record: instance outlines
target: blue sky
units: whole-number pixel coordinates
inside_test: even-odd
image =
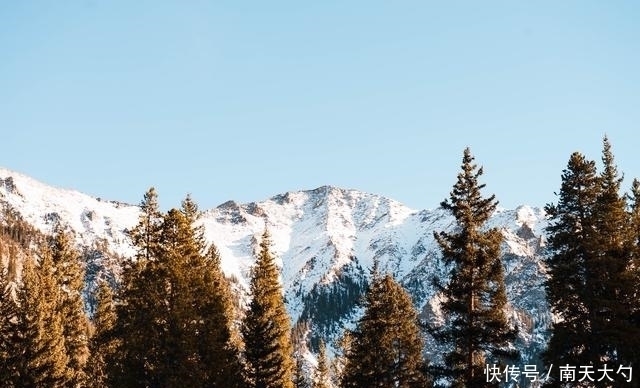
[[[562,170],[573,150],[599,160],[602,135],[609,134],[619,166],[629,181],[640,174],[640,159],[637,155],[640,134],[640,3],[635,1],[580,1],[444,1],[315,1],[135,1],[44,1],[2,2],[0,10],[0,165],[32,176],[55,186],[71,188],[104,198],[137,203],[148,186],[157,186],[163,207],[176,206],[188,191],[206,209],[228,200],[257,201],[285,191],[312,188],[327,184],[382,194],[416,208],[433,208],[447,196],[456,177],[463,149],[468,145],[484,168],[487,193],[494,193],[505,207],[554,201]]]

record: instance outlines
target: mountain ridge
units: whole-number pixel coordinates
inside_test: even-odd
[[[346,328],[352,328],[360,313],[359,301],[367,286],[371,266],[376,259],[382,271],[389,272],[409,291],[422,318],[435,324],[443,320],[437,305],[439,296],[433,285],[433,278],[446,279],[447,271],[433,237],[433,231],[450,230],[455,227],[454,218],[441,208],[416,210],[384,196],[327,185],[315,189],[285,192],[258,202],[240,203],[230,200],[203,212],[199,221],[204,227],[207,241],[215,243],[221,254],[223,271],[238,282],[238,291],[247,297],[249,277],[262,232],[266,226],[271,233],[287,306],[294,325],[303,323],[309,326],[311,339],[323,338],[333,344]],[[92,197],[77,191],[51,187],[25,175],[0,168],[0,202],[18,211],[27,222],[46,233],[61,225],[74,232],[76,244],[83,248],[101,242],[124,260],[133,256],[134,251],[127,237],[127,230],[138,222],[139,206]],[[513,324],[520,328],[519,345],[525,361],[533,361],[546,342],[546,332],[552,319],[544,298],[544,235],[545,217],[543,209],[522,205],[514,209],[497,209],[486,227],[499,227],[504,237],[502,249],[510,308],[509,315]],[[115,262],[112,267],[100,267],[99,271],[110,271],[116,280],[122,263]],[[438,345],[428,339],[427,345],[433,358],[437,359],[439,352]]]

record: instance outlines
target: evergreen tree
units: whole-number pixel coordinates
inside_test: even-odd
[[[365,311],[363,317],[359,320],[346,353],[346,360],[342,376],[342,386],[346,388],[425,388],[428,383],[423,371],[423,360],[422,356],[423,344],[418,324],[417,313],[407,292],[388,274],[381,278],[374,270],[372,283],[365,297],[364,305]]]
[[[111,366],[119,368],[113,371],[114,386],[142,387],[149,386],[163,386],[157,379],[156,367],[161,358],[159,346],[166,334],[164,311],[164,299],[166,291],[164,287],[165,267],[158,261],[161,255],[163,219],[158,207],[157,194],[154,188],[149,188],[140,204],[141,211],[138,224],[129,234],[136,250],[136,259],[125,264],[117,297],[116,312],[117,317],[114,335],[119,339],[117,357]]]
[[[306,378],[306,375],[304,370],[302,357],[297,351],[294,357],[295,365],[293,387],[296,388],[311,388]]]
[[[485,381],[484,369],[486,364],[497,364],[516,357],[513,347],[516,332],[509,327],[505,314],[505,307],[507,302],[500,248],[502,237],[500,231],[495,228],[486,231],[483,227],[498,205],[494,195],[484,198],[480,191],[486,186],[477,181],[484,171],[474,163],[474,159],[468,147],[464,152],[461,170],[449,198],[441,203],[442,208],[451,212],[455,218],[457,227],[453,233],[442,232],[434,234],[446,263],[451,266],[449,283],[442,289],[445,301],[441,305],[447,320],[446,326],[433,330],[434,337],[449,345],[451,350],[445,355],[445,366],[440,369],[443,376],[452,379],[454,387],[484,387],[495,386]]]
[[[199,215],[196,204],[187,196],[181,209],[171,209],[161,220],[155,215],[153,195],[147,193],[141,206],[143,210],[140,221],[133,234],[139,252],[135,263],[125,272],[115,332],[121,340],[120,353],[122,357],[117,363],[121,369],[121,373],[115,373],[118,386],[146,386],[221,387],[230,388],[242,386],[242,368],[238,348],[231,343],[231,311],[228,285],[220,268],[220,259],[216,249],[212,246],[206,253],[203,230],[195,224]],[[154,218],[158,222],[148,222]]]
[[[191,229],[192,238],[200,253],[204,252],[207,244],[204,235],[204,226],[198,223],[201,213],[197,204],[193,199],[189,193],[183,201],[182,201],[180,210]]]
[[[73,249],[68,235],[59,230],[53,238],[51,250],[52,263],[55,268],[55,278],[62,292],[61,304],[58,309],[63,318],[63,328],[65,349],[69,359],[67,371],[68,386],[75,387],[85,384],[85,367],[89,354],[88,340],[89,332],[89,323],[84,311],[84,305],[81,294],[84,286],[84,270],[79,260],[79,254]]]
[[[147,261],[155,259],[159,253],[160,249],[160,235],[162,231],[163,216],[159,209],[157,192],[154,187],[150,187],[144,195],[143,199],[140,204],[141,213],[139,217],[139,221],[136,227],[129,233],[132,241],[137,250],[136,257],[138,261]]]
[[[201,264],[196,268],[196,272],[202,275],[196,282],[195,296],[201,295],[201,305],[200,309],[202,316],[202,337],[199,342],[200,346],[199,352],[202,358],[206,379],[211,387],[240,388],[246,386],[244,379],[240,348],[241,344],[235,341],[232,324],[234,314],[230,286],[221,269],[221,260],[217,249],[213,243],[208,250]]]
[[[29,259],[25,260],[23,265],[22,280],[23,284],[18,293],[18,304],[20,308],[17,331],[20,335],[18,348],[14,350],[19,359],[17,367],[17,380],[13,385],[17,387],[69,387],[67,373],[69,361],[65,348],[63,318],[59,312],[62,297],[60,289],[56,281],[50,252],[45,251],[41,260],[39,268],[34,265],[33,260]]]
[[[250,386],[256,388],[292,388],[294,367],[292,345],[290,341],[290,324],[289,317],[286,311],[279,279],[279,273],[270,250],[270,238],[266,228],[260,245],[261,251],[253,269],[250,287],[252,298],[244,320],[242,331],[245,343],[245,355],[247,363]]]
[[[590,358],[600,362],[627,366],[640,345],[640,327],[633,324],[632,318],[636,296],[633,260],[635,233],[625,197],[620,194],[621,177],[619,177],[609,141],[605,136],[603,143],[603,170],[599,177],[599,191],[594,212],[596,233],[593,240],[588,243],[594,253],[587,264],[586,275],[585,301],[589,310],[588,320],[591,324]]]
[[[318,358],[318,362],[314,378],[313,388],[331,388],[329,369],[329,364],[327,359],[325,342],[321,340],[319,346]]]
[[[98,285],[96,296],[96,309],[93,318],[94,331],[90,343],[90,358],[87,364],[88,386],[98,388],[105,388],[111,386],[110,381],[110,375],[113,370],[117,370],[114,366],[117,349],[117,338],[115,338],[113,330],[116,324],[117,314],[111,288],[106,281],[101,281]]]
[[[593,253],[588,244],[597,239],[594,212],[599,195],[599,181],[594,162],[586,159],[582,154],[576,152],[571,155],[567,167],[563,172],[558,205],[550,204],[545,207],[550,221],[546,229],[548,236],[548,248],[551,254],[547,261],[549,276],[546,283],[547,298],[553,312],[561,317],[560,321],[553,323],[551,336],[544,357],[546,365],[591,365],[594,361],[584,345],[589,336],[590,323],[587,319],[590,306],[587,303],[587,263],[593,261]],[[547,386],[560,386],[558,382],[550,381]]]
[[[640,295],[640,180],[634,179],[632,184],[631,195],[630,224],[632,231],[632,237],[633,244],[632,253],[633,251],[632,267],[631,271],[634,285],[634,295]],[[632,303],[631,321],[635,328],[640,327],[640,300],[633,298]],[[630,346],[624,349],[632,354],[624,356],[630,359],[630,364],[634,366],[640,365],[640,346]]]
[[[597,175],[594,161],[588,161],[579,153],[572,154],[567,167],[563,172],[558,204],[545,207],[550,219],[548,228],[550,256],[548,260],[549,276],[546,284],[548,299],[553,311],[562,317],[560,321],[554,323],[549,344],[544,356],[546,363],[560,365],[632,365],[637,363],[640,332],[640,327],[636,321],[638,282],[637,266],[634,262],[638,236],[634,226],[636,217],[634,207],[630,213],[624,196],[620,195],[621,182],[608,139],[605,137],[603,147],[603,172]],[[552,387],[567,385],[553,379],[545,385]],[[609,386],[629,386],[626,382],[615,382]],[[578,386],[590,386],[585,381]]]
[[[17,263],[15,247],[9,246],[8,268],[0,275],[0,290],[1,294],[0,305],[0,380],[2,388],[9,388],[16,387],[16,384],[19,380],[20,367],[19,366],[20,359],[16,356],[17,350],[21,348],[19,328],[19,307],[16,300],[18,291],[17,286],[18,280],[16,267]]]

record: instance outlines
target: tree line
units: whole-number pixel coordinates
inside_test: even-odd
[[[220,254],[215,246],[206,242],[197,204],[188,195],[178,208],[161,213],[153,187],[144,194],[138,223],[129,233],[137,255],[127,262],[116,285],[101,280],[94,295],[95,307],[90,317],[84,312],[84,265],[69,236],[61,227],[52,237],[39,236],[13,213],[4,212],[0,254],[5,262],[0,282],[0,387],[199,387],[254,388],[485,387],[499,387],[501,382],[487,380],[487,365],[505,367],[520,362],[515,345],[518,330],[507,318],[508,302],[501,259],[502,233],[485,225],[498,204],[494,195],[483,195],[484,184],[479,181],[483,173],[468,148],[464,151],[460,172],[448,198],[440,204],[456,218],[453,230],[433,233],[449,272],[447,281],[433,280],[440,296],[444,323],[421,322],[408,292],[389,274],[380,272],[376,261],[371,271],[371,281],[362,303],[363,313],[353,329],[345,332],[333,363],[328,358],[325,343],[320,343],[315,373],[308,375],[294,344],[268,231],[265,227],[251,274],[249,303],[241,309],[222,270]],[[605,137],[600,174],[595,163],[579,153],[572,154],[562,175],[557,204],[547,204],[547,297],[554,316],[548,348],[541,357],[546,365],[638,365],[640,333],[640,265],[640,181],[634,180],[630,196],[621,192],[622,177],[617,170],[609,141]],[[439,363],[424,358],[425,336],[430,335],[446,349]],[[549,387],[595,386],[593,382],[567,382],[553,376],[544,382]],[[619,378],[600,386],[639,386]]]

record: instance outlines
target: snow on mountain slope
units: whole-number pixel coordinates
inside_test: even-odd
[[[442,209],[416,211],[390,199],[375,195],[328,186],[312,190],[290,192],[259,202],[241,204],[231,201],[204,212],[200,222],[205,226],[206,238],[217,245],[221,253],[223,269],[230,276],[234,276],[246,291],[259,241],[266,225],[272,237],[272,249],[280,266],[287,305],[294,323],[300,320],[309,321],[313,335],[335,340],[345,328],[352,327],[360,312],[358,301],[365,289],[374,260],[378,260],[381,270],[390,272],[408,289],[423,317],[434,322],[442,321],[436,301],[438,297],[433,284],[434,278],[446,279],[447,269],[440,258],[439,249],[433,237],[434,231],[449,230],[454,227],[454,219]],[[136,224],[139,211],[138,207],[94,198],[75,191],[52,188],[23,175],[0,168],[0,201],[8,204],[21,213],[25,220],[44,232],[50,232],[57,223],[74,230],[78,245],[85,246],[104,240],[110,250],[125,257],[133,255],[133,250],[126,236],[126,230]],[[544,242],[543,232],[545,223],[543,210],[522,205],[514,210],[498,209],[487,226],[499,228],[504,236],[503,251],[512,322],[520,328],[520,348],[527,360],[533,359],[545,343],[550,318],[543,288],[544,268],[541,253]],[[430,343],[434,356],[440,352],[435,344]]]
[[[83,194],[77,191],[54,188],[37,181],[27,176],[5,169],[0,168],[0,202],[4,202],[18,211],[24,219],[42,232],[51,233],[58,223],[74,231],[79,245],[88,246],[95,242],[102,240],[106,241],[111,251],[124,256],[129,256],[134,253],[124,231],[137,223],[139,207],[111,201],[106,201]]]

